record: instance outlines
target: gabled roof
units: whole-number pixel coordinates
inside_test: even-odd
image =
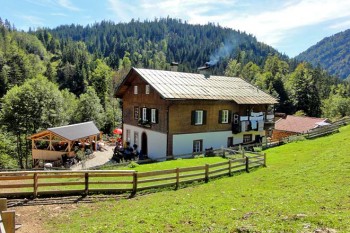
[[[46,132],[51,132],[66,139],[71,141],[79,139],[88,137],[90,136],[99,134],[99,131],[93,121],[88,121],[90,122],[86,122],[82,123],[63,126],[51,128],[49,128],[46,130],[30,136],[30,138],[34,138]]]
[[[211,76],[207,78],[202,74],[188,73],[146,69],[132,68],[117,89],[116,94],[117,97],[122,97],[127,88],[126,85],[135,72],[158,92],[162,98],[174,100],[179,99],[215,100],[223,100],[234,101],[239,104],[273,104],[278,103],[277,99],[262,91],[240,78],[235,77],[217,76]]]
[[[93,121],[88,121],[90,122],[86,122],[77,124],[62,126],[61,127],[49,128],[47,130],[52,132],[65,138],[69,140],[74,140],[94,135],[99,134],[99,131]]]
[[[275,128],[276,130],[292,132],[299,133],[306,133],[307,131],[316,127],[324,125],[325,122],[326,124],[327,119],[325,118],[319,118],[309,117],[299,116],[287,115],[286,119],[282,118],[275,122]]]

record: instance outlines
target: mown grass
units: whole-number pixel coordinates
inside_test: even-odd
[[[313,232],[317,229],[331,228],[339,232],[350,232],[350,140],[350,126],[341,128],[340,133],[318,139],[296,142],[279,147],[267,150],[267,168],[258,169],[248,174],[244,173],[236,176],[217,179],[206,184],[189,187],[175,191],[170,190],[118,201],[113,200],[91,204],[79,204],[76,209],[63,213],[57,218],[44,220],[50,232]],[[136,169],[149,169],[144,166],[140,166]]]

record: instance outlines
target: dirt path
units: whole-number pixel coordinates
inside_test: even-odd
[[[110,146],[106,145],[104,148],[106,149],[102,151],[98,151],[94,152],[94,157],[85,161],[85,167],[83,163],[84,162],[82,162],[71,167],[72,170],[81,170],[88,169],[94,167],[103,165],[109,162],[111,159],[113,155],[114,146]]]

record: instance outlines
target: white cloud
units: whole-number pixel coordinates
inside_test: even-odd
[[[81,9],[77,7],[69,0],[58,0],[57,3],[62,7],[72,11],[81,11]]]
[[[327,21],[350,16],[350,1],[316,0],[304,0],[300,1],[289,2],[283,5],[279,9],[262,11],[257,14],[250,14],[246,11],[242,14],[236,12],[234,18],[229,11],[217,16],[208,17],[201,15],[191,15],[190,23],[199,23],[206,19],[210,21],[219,22],[221,25],[244,31],[253,34],[261,41],[273,46],[277,44],[295,30],[301,27],[316,25]]]
[[[342,30],[350,28],[350,20],[346,20],[344,21],[335,23],[330,25],[329,28],[331,29]]]
[[[116,21],[121,21],[125,22],[129,21],[133,18],[138,18],[138,14],[140,18],[141,17],[142,11],[142,9],[136,9],[138,8],[134,6],[133,3],[126,3],[122,1],[118,0],[108,0],[109,6],[109,10],[110,10],[115,14],[114,16]]]
[[[21,18],[23,18],[27,23],[27,24],[35,26],[43,26],[44,24],[44,20],[41,18],[35,16],[29,15],[22,15]]]
[[[51,13],[52,16],[58,16],[67,17],[67,14],[61,13]]]
[[[286,47],[285,41],[289,41],[294,36],[300,36],[300,32],[308,27],[321,30],[326,28],[321,28],[321,24],[331,30],[341,29],[343,30],[350,25],[350,0],[292,0],[280,1],[258,0],[225,0],[221,1],[205,0],[152,0],[137,0],[127,3],[121,0],[108,0],[111,9],[115,15],[114,20],[128,22],[131,18],[138,19],[151,19],[169,16],[173,18],[178,18],[186,21],[192,24],[206,24],[209,22],[218,23],[222,26],[231,28],[247,32],[256,36],[258,40],[275,47]],[[314,35],[310,35],[310,38],[321,39]],[[309,37],[308,33],[301,36]]]

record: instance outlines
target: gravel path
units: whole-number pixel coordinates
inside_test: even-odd
[[[95,151],[94,153],[94,157],[85,161],[85,168],[83,168],[83,164],[82,162],[71,167],[72,170],[82,170],[87,169],[98,166],[108,163],[111,159],[113,155],[114,146],[110,146],[106,145],[104,148],[107,150],[99,151]]]

